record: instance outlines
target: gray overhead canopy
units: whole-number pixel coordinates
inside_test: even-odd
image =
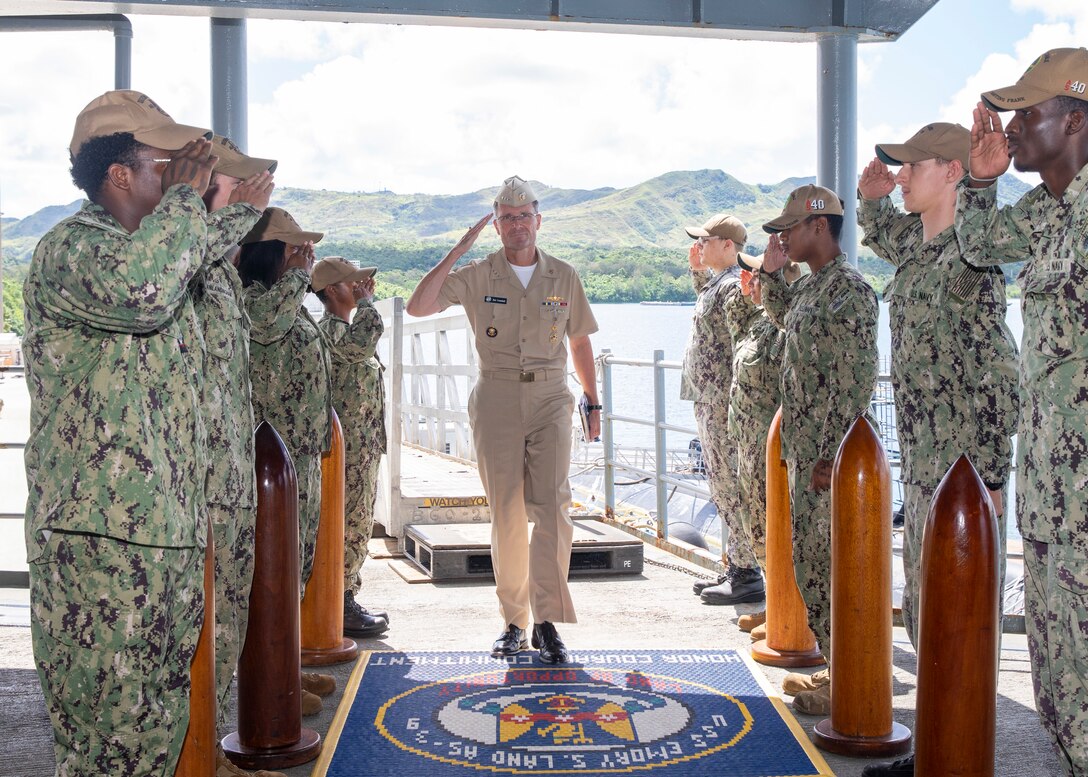
[[[246,18],[256,18],[603,32],[817,43],[818,134],[817,165],[819,183],[838,192],[845,202],[847,215],[840,244],[853,259],[856,255],[856,210],[857,145],[856,45],[860,42],[895,41],[939,0],[127,0],[118,3],[99,0],[0,0],[0,32],[6,15],[81,14],[161,14],[211,17],[213,127],[246,148]]]

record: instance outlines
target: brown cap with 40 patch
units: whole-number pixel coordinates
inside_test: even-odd
[[[794,190],[789,196],[781,215],[763,225],[764,232],[773,234],[786,230],[813,216],[843,215],[844,211],[840,199],[836,193],[824,187],[810,184]]]
[[[1066,96],[1088,100],[1086,92],[1088,81],[1088,48],[1055,48],[1043,54],[1034,61],[1014,85],[983,93],[982,99],[992,110],[1005,111],[1030,107],[1057,96]]]

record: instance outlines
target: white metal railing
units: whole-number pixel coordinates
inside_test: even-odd
[[[604,449],[605,495],[606,508],[614,511],[616,506],[615,475],[617,469],[652,479],[655,485],[657,534],[662,539],[668,539],[668,510],[670,489],[708,500],[710,496],[709,488],[673,476],[669,467],[670,453],[666,444],[666,433],[672,431],[697,436],[697,430],[669,423],[666,414],[665,371],[682,369],[681,362],[665,361],[663,350],[654,350],[652,360],[616,358],[609,349],[603,349],[598,359],[601,374],[602,438]],[[612,371],[614,366],[648,367],[653,369],[653,419],[617,415],[613,410],[612,386],[613,378]],[[654,428],[654,446],[653,469],[635,466],[628,459],[617,457],[614,426],[616,422],[645,426]],[[726,546],[728,530],[722,517],[721,530],[722,548]]]

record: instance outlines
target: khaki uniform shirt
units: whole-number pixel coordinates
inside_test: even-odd
[[[566,337],[575,338],[595,333],[598,328],[578,275],[572,266],[537,249],[536,268],[527,287],[523,287],[511,268],[502,249],[485,258],[455,269],[447,277],[440,292],[439,306],[443,310],[454,304],[462,304],[473,330],[481,369],[525,371],[548,370],[565,370],[567,362]]]
[[[269,421],[292,454],[315,456],[328,449],[330,444],[331,374],[329,351],[321,331],[302,303],[309,285],[309,276],[303,269],[291,268],[269,289],[257,281],[244,289],[244,304],[251,321],[251,369],[254,422]]]
[[[1076,175],[1059,200],[1054,198],[1042,184],[1026,194],[1015,205],[997,209],[995,184],[983,189],[961,188],[957,202],[956,231],[965,255],[973,262],[989,264],[1026,261],[1018,278],[1021,289],[1024,328],[1021,346],[1021,419],[1019,430],[1017,493],[1027,509],[1018,509],[1021,533],[1026,539],[1072,546],[1082,552],[1088,550],[1088,505],[1083,494],[1088,482],[1088,238],[1088,165]]]
[[[737,265],[715,275],[707,271],[692,271],[692,280],[697,296],[691,331],[684,355],[681,382],[681,399],[697,402],[727,401],[732,383],[732,344],[727,319],[727,308],[729,301],[741,295],[739,283],[740,270]]]
[[[26,512],[26,535],[29,561],[41,556],[42,530],[61,530],[102,535],[133,543],[171,547],[203,546],[207,529],[204,486],[207,469],[206,435],[201,406],[204,344],[188,287],[207,259],[208,229],[204,204],[189,185],[171,187],[131,235],[105,209],[89,201],[47,233],[36,247],[24,288],[26,329],[23,345],[32,400],[29,438],[24,452],[29,494]],[[245,232],[255,218],[239,227]]]
[[[782,445],[784,458],[811,464],[819,460],[833,461],[842,440],[855,420],[868,411],[877,376],[878,355],[876,343],[878,304],[874,291],[843,254],[833,262],[787,286],[781,271],[761,276],[764,307],[771,320],[782,324],[785,334],[782,368]]]
[[[380,314],[369,300],[363,299],[358,302],[351,324],[327,312],[317,323],[330,347],[332,375],[332,401],[345,430],[345,438],[350,435],[353,441],[377,454],[387,452],[387,443],[384,413],[383,367],[376,354],[377,345],[385,329]]]
[[[883,293],[888,302],[892,344],[891,375],[895,391],[897,431],[902,459],[901,476],[904,482],[935,488],[961,453],[968,454],[984,483],[998,489],[1008,480],[1012,458],[1011,436],[1015,434],[1019,408],[1016,343],[1005,322],[1006,306],[1004,277],[998,271],[976,268],[964,262],[952,226],[925,243],[921,218],[898,210],[887,196],[876,200],[860,200],[859,223],[865,232],[864,244],[898,269]]]
[[[216,257],[206,264],[191,286],[195,309],[201,324],[206,351],[204,366],[203,407],[208,433],[209,467],[205,491],[209,503],[223,506],[249,508],[255,506],[255,488],[253,418],[249,369],[249,319],[242,307],[243,289],[236,270],[228,257],[228,252],[241,241],[254,221],[260,218],[261,212],[247,204],[234,204],[209,215],[209,253]]]

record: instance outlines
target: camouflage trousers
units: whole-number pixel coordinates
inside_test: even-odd
[[[724,528],[723,537],[728,534],[727,547],[723,549],[723,556],[730,567],[751,569],[758,567],[756,558],[746,539],[746,533],[741,519],[740,498],[736,476],[737,470],[737,445],[727,430],[728,406],[725,401],[714,403],[694,402],[694,411],[702,447],[702,455],[712,499],[716,506]]]
[[[346,453],[346,479],[344,557],[345,577],[344,588],[355,596],[359,593],[361,585],[359,572],[367,556],[367,545],[372,536],[374,521],[374,509],[381,454],[378,450]]]
[[[1025,597],[1025,619],[1036,704],[1042,722],[1053,743],[1066,777],[1088,777],[1088,559],[1083,552],[1066,545],[1044,543],[1024,538]]]
[[[293,456],[297,479],[298,489],[300,599],[304,592],[312,571],[321,511],[321,452],[311,455],[302,454]]]
[[[249,600],[254,565],[255,509],[245,507],[232,507],[208,504],[209,521],[214,533],[215,583],[215,628],[217,719],[220,730],[227,730],[231,684],[244,642],[248,622]]]
[[[767,479],[766,460],[766,434],[753,434],[746,428],[737,441],[737,476],[739,492],[739,508],[740,520],[747,544],[751,549],[761,571],[766,572],[766,483]]]
[[[789,459],[787,465],[790,495],[794,569],[797,584],[806,606],[810,627],[819,643],[819,648],[825,660],[830,664],[831,630],[830,584],[831,580],[831,490],[820,492],[809,490],[810,476],[816,461],[800,461]]]
[[[912,645],[916,648],[919,629],[921,576],[921,559],[923,531],[936,488],[924,485],[903,483],[904,529],[902,552],[905,583],[902,596],[902,612],[905,629]],[[1006,560],[1006,522],[1004,516],[997,519],[999,550],[999,561],[998,578],[1002,587],[1002,600]]]
[[[109,775],[172,777],[189,721],[190,668],[203,619],[203,552],[195,548],[169,548],[135,545],[107,537],[54,531],[46,543],[43,555],[30,564],[31,625],[34,655],[46,703],[54,728],[54,746],[58,777],[97,777]]]

